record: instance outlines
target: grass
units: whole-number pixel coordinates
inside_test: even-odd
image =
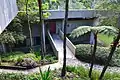
[[[108,46],[112,43],[114,36],[109,36],[102,34],[98,34],[98,39],[103,42],[105,46]]]
[[[66,69],[67,70],[66,77],[65,75],[64,79],[60,77],[61,73],[61,69],[57,70],[50,71],[49,78],[49,80],[90,80],[90,78],[88,77],[89,69],[85,69],[85,68],[81,66],[77,67],[68,66]],[[1,73],[0,76],[0,80],[41,80],[41,76],[43,76],[39,73],[26,75],[22,74],[7,73]],[[106,73],[102,80],[120,80],[120,74],[118,73],[112,73],[106,72]],[[93,70],[92,77],[92,79],[91,80],[98,80],[100,73],[101,72]],[[43,74],[45,74],[48,72],[43,72]],[[45,78],[44,80],[46,80]]]

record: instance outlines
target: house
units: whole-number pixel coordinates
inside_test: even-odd
[[[70,10],[68,14],[69,15],[68,17],[67,32],[68,36],[72,31],[72,30],[80,26],[93,26],[99,24],[98,22],[99,18],[97,17],[102,16],[108,16],[113,15],[113,12],[106,11],[88,10]],[[60,31],[59,30],[63,31],[64,29],[63,25],[64,23],[64,11],[60,10],[48,10],[47,12],[51,13],[50,14],[50,16],[48,18],[44,19],[44,24],[47,31],[48,28],[51,34],[56,34]],[[35,48],[39,49],[40,45],[39,47],[40,43],[40,28],[38,24],[34,24],[31,28],[32,29],[32,33],[33,41]],[[15,46],[14,50],[21,50],[19,49],[23,50],[21,51],[28,50],[30,44],[29,33],[27,25],[25,28],[24,26],[24,35],[28,36],[27,37],[27,39],[25,40],[23,44],[19,44]],[[88,43],[89,39],[89,33],[86,38],[86,36],[82,38],[80,39],[82,39],[82,43]],[[47,43],[49,44],[49,42],[47,39],[46,42]]]

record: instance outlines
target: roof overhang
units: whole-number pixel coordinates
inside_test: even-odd
[[[70,10],[68,13],[68,18],[70,19],[75,18],[73,19],[77,18],[79,18],[82,19],[80,18],[84,19],[88,19],[100,17],[109,17],[115,15],[115,12],[106,10]],[[45,19],[64,19],[65,13],[65,11],[61,10],[48,10],[44,12],[49,12],[50,14],[51,15],[47,18]]]

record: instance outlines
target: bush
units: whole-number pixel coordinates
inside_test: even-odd
[[[36,56],[34,53],[30,53],[16,52],[12,52],[10,53],[6,53],[1,55],[1,61],[4,62],[14,62],[15,63],[22,59],[26,58],[30,58],[37,62],[39,62],[41,60],[41,56],[37,57]]]
[[[12,52],[8,53],[5,53],[1,55],[1,58],[2,62],[16,62],[18,58],[24,55],[26,53],[20,52]]]
[[[91,45],[85,44],[79,44],[81,45],[76,45],[76,57],[81,60],[86,62],[90,62],[92,58],[91,57]],[[101,47],[97,46],[97,48],[95,58],[95,63],[98,64],[104,65],[107,60],[108,56],[110,52],[110,49],[106,47]],[[112,66],[118,66],[119,68],[120,64],[120,50],[118,47],[117,50],[115,52],[109,65]]]

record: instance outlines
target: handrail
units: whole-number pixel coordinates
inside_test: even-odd
[[[49,31],[47,31],[48,37],[49,40],[54,52],[57,57],[58,57],[58,51],[55,46],[57,45],[55,44],[53,39]]]

